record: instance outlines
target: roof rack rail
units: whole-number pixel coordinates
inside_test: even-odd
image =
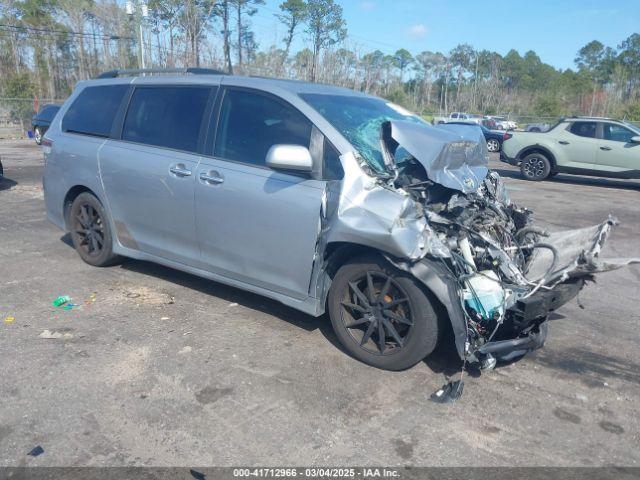
[[[615,119],[608,117],[593,116],[583,115],[571,115],[567,117],[564,118],[571,119],[583,119],[602,120],[610,120],[615,121]]]
[[[133,75],[156,74],[174,73],[191,74],[214,75],[226,75],[227,73],[221,70],[196,67],[188,67],[186,68],[160,68],[138,69],[119,69],[107,71],[102,73],[95,78],[99,79],[116,78],[120,76]]]

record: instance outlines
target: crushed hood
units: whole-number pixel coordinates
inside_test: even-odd
[[[394,162],[396,150],[401,146],[424,167],[429,179],[446,187],[468,193],[475,192],[480,186],[488,171],[488,153],[483,135],[480,129],[459,125],[453,125],[445,130],[416,123],[399,121],[390,121],[383,124],[381,128],[383,151],[386,163],[390,165]]]

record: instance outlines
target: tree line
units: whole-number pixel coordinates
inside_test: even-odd
[[[204,66],[222,69],[231,73],[300,79],[339,85],[381,96],[421,113],[460,111],[488,114],[532,114],[552,117],[570,114],[607,115],[640,121],[640,34],[633,34],[615,46],[606,46],[594,39],[576,53],[574,69],[559,70],[543,62],[533,50],[521,54],[513,49],[504,56],[488,50],[477,50],[464,42],[448,52],[423,51],[415,56],[405,49],[389,52],[368,49],[349,36],[341,5],[335,0],[284,0],[274,12],[262,0],[132,0],[124,3],[113,0],[0,0],[0,96],[4,98],[37,98],[62,99],[68,95],[76,82],[116,68]],[[277,43],[263,46],[258,44],[253,23],[256,18],[275,20],[281,33]],[[293,52],[296,37],[301,37],[304,48]]]

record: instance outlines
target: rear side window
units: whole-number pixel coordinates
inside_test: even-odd
[[[87,87],[81,92],[67,111],[62,121],[62,130],[66,132],[77,133],[101,137],[108,137],[111,131],[114,118],[120,106],[122,100],[129,87],[129,85],[118,85]]]
[[[203,116],[211,89],[207,87],[138,87],[134,92],[127,112],[122,134],[123,140],[155,146],[191,152],[196,152]]]
[[[240,162],[258,165],[264,165],[267,152],[272,145],[279,144],[299,145],[309,147],[310,143],[312,124],[304,115],[291,106],[260,93],[241,90],[228,90],[225,94],[221,110],[214,152],[214,156]]]
[[[596,137],[596,122],[574,122],[570,128],[570,132],[581,137],[594,138]]]

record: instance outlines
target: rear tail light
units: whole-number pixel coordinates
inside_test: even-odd
[[[46,165],[47,156],[51,151],[53,145],[53,141],[47,138],[43,138],[41,144],[42,149],[43,151],[45,163]]]
[[[503,140],[504,141],[505,141],[513,137],[514,136],[510,133],[504,133]]]

